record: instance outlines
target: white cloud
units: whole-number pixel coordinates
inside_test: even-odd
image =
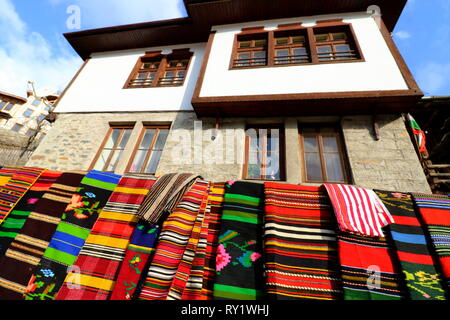
[[[441,95],[445,94],[447,95],[450,93],[448,91],[450,87],[450,63],[446,63],[428,62],[420,68],[417,74],[417,78],[419,85],[425,93],[427,95]]]
[[[409,32],[405,31],[398,31],[394,33],[395,37],[399,38],[400,39],[407,39],[411,38],[411,34]]]
[[[19,16],[10,0],[0,0],[0,28],[3,32],[0,33],[0,90],[22,96],[26,94],[28,80],[34,81],[37,87],[51,87],[62,91],[68,82],[82,63],[81,59],[65,50],[59,50],[56,53],[49,43],[40,33],[29,30],[28,26]]]

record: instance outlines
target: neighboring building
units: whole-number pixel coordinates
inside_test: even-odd
[[[48,94],[43,97],[36,97],[30,90],[25,98],[6,93],[0,92],[0,165],[19,166],[25,164],[32,152],[36,147],[39,141],[43,139],[50,129],[51,125],[49,121],[45,120],[51,110],[53,105],[58,100],[58,95],[54,94]]]
[[[56,105],[57,121],[27,164],[57,170],[84,170],[95,169],[123,174],[128,172],[159,175],[171,172],[192,172],[214,181],[243,179],[255,181],[274,180],[297,184],[348,183],[364,187],[403,191],[431,192],[402,115],[410,111],[420,100],[423,95],[390,36],[407,0],[315,1],[276,0],[276,7],[271,0],[260,0],[256,9],[253,0],[205,1],[184,0],[189,17],[184,18],[77,32],[64,35],[85,62]],[[382,18],[373,16],[367,9],[374,4],[381,8]]]

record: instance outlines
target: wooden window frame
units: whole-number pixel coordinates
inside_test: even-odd
[[[273,52],[273,57],[272,62],[274,66],[290,66],[297,65],[310,64],[312,61],[309,43],[307,28],[297,28],[285,30],[281,29],[274,32],[273,47],[274,47]],[[277,58],[276,53],[277,50],[288,50],[289,54],[288,58],[296,59],[293,57],[293,50],[299,48],[305,48],[307,53],[307,62],[285,63],[276,63]],[[297,44],[293,43],[292,38],[296,36],[305,36],[305,42]],[[280,45],[276,42],[279,37],[288,38],[289,43]]]
[[[235,35],[231,57],[229,66],[229,70],[235,70],[274,67],[281,67],[298,66],[341,63],[352,63],[365,62],[365,59],[351,23],[345,23],[340,19],[329,20],[317,21],[316,25],[311,27],[304,27],[299,23],[281,25],[275,30],[267,31],[262,27],[242,29],[242,32]],[[355,51],[357,58],[355,59],[319,61],[317,50],[317,45],[315,39],[315,35],[321,28],[345,30],[352,50]],[[294,33],[299,32],[304,34],[307,40],[305,46],[309,55],[310,62],[290,64],[275,64],[275,51],[277,47],[275,40],[275,34],[282,33]],[[268,43],[266,48],[267,52],[267,61],[266,65],[235,66],[235,61],[239,52],[239,37],[261,36],[261,34],[267,34]]]
[[[117,150],[119,149],[115,148],[121,143],[125,130],[129,129],[133,130],[135,126],[135,124],[131,124],[129,125],[110,125],[110,126],[101,145],[94,158],[88,170],[90,171],[94,169],[101,155],[104,150],[107,143],[112,134],[113,130],[120,129],[124,130],[121,133],[119,138],[115,145],[111,148],[114,152],[113,152],[109,155],[104,167],[101,171],[108,172],[114,172],[112,171],[108,171],[104,169],[108,167],[110,163],[112,158]],[[124,151],[126,147],[127,146],[125,146]],[[117,160],[120,161],[120,159]]]
[[[144,160],[142,168],[146,168],[148,165],[154,150],[153,150],[159,136],[159,129],[160,130],[169,130],[170,134],[171,124],[165,125],[145,125],[141,131],[139,138],[137,141],[132,154],[126,168],[126,173],[134,174],[147,175],[153,176],[156,173],[148,173],[142,172],[131,172],[130,170],[133,163],[137,154],[140,149],[140,146],[145,136],[146,131],[149,129],[158,129],[158,134],[154,135],[151,143]]]
[[[249,161],[250,151],[250,136],[245,135],[245,156],[242,176],[244,180],[255,181],[286,181],[286,161],[285,154],[286,150],[285,143],[285,130],[283,124],[256,124],[254,125],[247,125],[246,130],[252,129],[256,130],[259,135],[259,129],[279,129],[280,134],[279,137],[279,152],[280,178],[275,180],[274,179],[250,178],[248,176]],[[267,160],[267,136],[263,141],[263,159]],[[262,162],[260,169],[262,169],[261,176],[265,173],[263,170],[266,165],[265,161]]]
[[[269,66],[270,56],[270,32],[266,31],[261,27],[253,28],[245,29],[240,33],[235,35],[234,39],[233,50],[230,62],[229,68],[237,70],[241,69],[265,67]],[[236,66],[236,62],[240,53],[247,52],[251,52],[250,60],[254,59],[253,57],[255,52],[260,52],[265,51],[266,53],[265,64],[240,66]],[[256,47],[252,46],[248,48],[239,48],[240,38],[245,38],[247,37],[251,39],[246,41],[254,42],[262,39],[254,39],[257,38],[265,38],[267,42],[266,46],[262,47]]]
[[[171,54],[163,55],[161,51],[147,52],[144,56],[140,56],[125,84],[123,89],[154,88],[171,87],[179,87],[184,85],[189,71],[194,53],[189,50],[191,49],[174,49]],[[142,66],[146,63],[159,63],[158,68],[151,68],[146,72],[156,72],[156,73],[150,84],[142,85],[132,85],[132,82],[137,79],[138,74],[143,72]],[[160,83],[167,71],[172,71],[172,69],[176,69],[178,71],[185,70],[185,77],[179,83],[163,84]],[[188,60],[186,67],[169,67],[168,65],[171,60]]]
[[[302,161],[302,181],[306,183],[317,183],[324,184],[322,183],[337,184],[350,184],[351,182],[350,166],[341,128],[337,124],[323,123],[314,124],[306,123],[299,123],[299,144],[300,158]],[[321,133],[321,128],[325,127],[334,129],[334,133],[331,135],[337,137],[338,151],[341,162],[341,167],[345,181],[340,182],[332,181],[328,181],[327,172],[326,172],[324,155],[323,136],[330,136],[330,133]],[[303,128],[311,128],[315,129],[314,137],[317,137],[318,143],[321,170],[323,181],[313,180],[309,180],[308,178],[306,162],[304,142],[304,137],[313,134],[303,133]]]
[[[5,101],[0,101],[0,105],[1,103],[5,103],[4,104],[1,108],[0,110],[3,111],[11,111],[13,108],[15,104],[11,102],[7,101],[3,100]],[[9,105],[10,107],[8,110]]]

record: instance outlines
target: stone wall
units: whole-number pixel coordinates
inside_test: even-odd
[[[299,141],[298,130],[303,122],[337,122],[341,123],[354,184],[364,187],[401,191],[431,192],[402,118],[388,115],[379,117],[381,140],[375,141],[371,117],[361,116],[343,117],[274,118],[248,119],[243,118],[219,119],[218,134],[211,129],[216,129],[216,119],[202,119],[200,135],[195,137],[193,131],[197,118],[193,112],[148,112],[146,113],[118,113],[78,114],[70,113],[60,114],[53,128],[34,153],[28,165],[48,168],[54,170],[88,170],[111,124],[134,124],[135,126],[127,146],[117,167],[116,174],[123,174],[145,124],[171,124],[171,129],[156,175],[174,172],[189,172],[198,174],[209,180],[215,181],[238,180],[242,178],[245,140],[244,136],[246,126],[253,124],[274,123],[283,123],[285,128],[287,182],[294,184],[302,183],[303,167],[299,150]],[[188,145],[187,152],[179,152],[182,141]],[[210,138],[214,132],[217,139]]]

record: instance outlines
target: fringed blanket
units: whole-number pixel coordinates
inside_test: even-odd
[[[223,212],[216,261],[216,278],[214,286],[214,300],[258,300],[264,298],[264,286],[265,282],[263,272],[262,247],[263,243],[262,238],[264,203],[264,186],[260,184],[243,182],[237,182],[231,185],[227,185],[224,199]]]
[[[342,292],[339,271],[339,263],[337,253],[336,224],[329,199],[324,188],[289,185],[274,183],[265,183],[265,248],[266,282],[268,299],[283,300],[308,299],[327,300],[334,300],[339,298]]]
[[[138,221],[137,212],[142,202],[156,180],[146,177],[130,175],[122,178],[105,206],[81,250],[71,272],[67,276],[57,296],[57,300],[107,300],[111,293],[118,275],[119,268],[125,256],[125,251]]]
[[[0,187],[0,225],[3,221],[7,217],[14,207],[30,188],[37,180],[44,171],[44,169],[30,168],[25,167],[17,170],[8,182],[4,186]]]
[[[54,233],[67,206],[70,202],[80,183],[84,175],[80,173],[63,173],[38,202],[34,210],[29,216],[22,229],[21,233],[17,235],[4,256],[0,258],[0,300],[18,300],[22,299],[25,292],[33,289],[36,285],[34,276],[32,277]]]
[[[450,294],[450,197],[443,195],[432,195],[413,193],[412,196],[425,225],[430,236],[441,267],[444,280],[447,284],[447,294]]]
[[[184,195],[184,194],[189,188],[199,177],[191,174],[168,174],[159,178],[155,185],[149,193],[144,201],[137,214],[142,219],[153,225],[160,224],[161,220],[165,220],[167,214],[169,214],[177,205]]]
[[[73,196],[71,202],[67,207],[51,241],[47,248],[34,276],[39,284],[39,287],[34,288],[26,293],[26,300],[53,300],[61,287],[64,280],[68,272],[69,267],[73,265],[83,245],[99,215],[100,210],[102,210],[120,179],[120,176],[110,173],[104,173],[96,171],[90,171],[83,179],[80,186],[77,191]]]
[[[161,234],[158,240],[157,248],[149,268],[146,279],[139,296],[140,300],[165,300],[169,292],[172,282],[177,271],[193,229],[199,211],[202,204],[208,196],[208,182],[199,180],[195,183],[184,196],[180,203],[163,224]]]
[[[0,227],[0,256],[3,256],[13,240],[21,231],[28,217],[35,207],[39,199],[49,190],[51,186],[60,176],[63,172],[51,171],[45,170],[36,182],[18,203]]]
[[[425,237],[423,228],[416,214],[412,200],[411,195],[397,192],[380,191],[376,190],[377,194],[394,217],[395,223],[390,225],[387,230],[393,242],[405,279],[407,286],[406,291],[408,299],[417,300],[445,300],[442,282],[442,275],[437,271],[431,254],[429,249],[431,244],[429,240]]]

